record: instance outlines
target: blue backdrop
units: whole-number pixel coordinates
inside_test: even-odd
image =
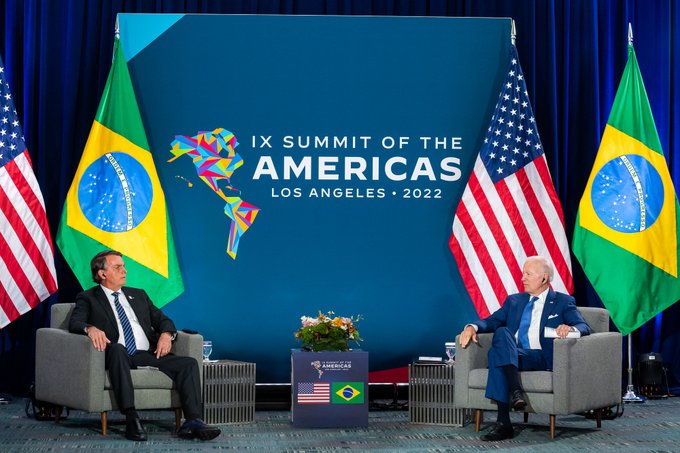
[[[170,21],[168,17],[120,15],[120,27],[124,53],[131,56],[129,65],[150,143],[166,195],[186,291],[164,309],[180,327],[195,329],[214,342],[214,357],[257,361],[259,381],[285,382],[289,380],[289,348],[297,346],[292,334],[300,325],[300,316],[333,310],[340,316],[361,315],[362,348],[371,352],[371,370],[402,366],[418,355],[443,355],[443,343],[452,338],[475,313],[447,245],[455,206],[462,193],[495,104],[509,59],[510,19],[362,17],[189,15]],[[245,161],[230,180],[234,190],[225,190],[262,209],[252,226],[242,237],[235,261],[225,253],[230,221],[223,213],[224,201],[197,178],[196,169],[187,156],[168,162],[170,145],[176,134],[191,135],[221,127],[232,131],[240,143],[235,150]],[[309,174],[286,175],[286,155],[296,166],[308,161]],[[347,158],[366,167],[359,176],[345,174]],[[156,30],[157,37],[150,42],[148,30]],[[325,171],[321,162],[330,159]]]
[[[626,59],[626,38],[628,22],[633,24],[636,51],[671,174],[677,187],[680,177],[678,142],[680,130],[680,61],[675,56],[680,45],[680,9],[676,0],[615,0],[572,1],[494,0],[481,2],[469,0],[427,0],[323,1],[269,0],[250,2],[207,0],[117,0],[66,2],[47,0],[8,0],[0,6],[0,47],[37,176],[43,190],[51,229],[55,233],[63,204],[90,129],[111,62],[115,16],[118,12],[325,15],[514,17],[518,34],[517,45],[549,166],[565,211],[568,236],[573,230],[574,219]],[[14,371],[0,373],[0,391],[25,392],[32,380],[35,330],[48,323],[48,308],[52,303],[72,301],[80,287],[60,255],[56,256],[60,289],[56,296],[0,331],[0,369]],[[632,335],[635,352],[661,351],[669,367],[669,383],[677,385],[680,380],[680,306],[676,304]],[[576,295],[578,304],[600,306],[600,302],[574,260]],[[393,327],[409,337],[411,312],[400,313],[401,324]],[[258,222],[243,238],[241,254],[254,243]],[[290,330],[289,320],[280,320],[286,330]],[[389,301],[384,301],[383,313],[389,312]],[[193,130],[171,132],[193,134]],[[223,222],[225,216],[214,214]],[[230,323],[246,322],[240,318]],[[447,299],[442,304],[456,303]]]

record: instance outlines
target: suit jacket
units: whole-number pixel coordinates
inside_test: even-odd
[[[118,342],[119,337],[118,324],[109,300],[100,285],[96,286],[78,294],[76,298],[76,304],[69,322],[69,330],[74,333],[84,334],[84,327],[88,326],[94,326],[104,331],[108,339],[113,343]],[[149,341],[151,351],[155,350],[158,339],[161,333],[166,332],[175,333],[176,328],[173,322],[163,314],[161,310],[155,307],[145,291],[125,286],[122,290],[135,313],[139,322]]]
[[[582,336],[590,334],[590,328],[576,308],[574,297],[549,289],[546,298],[540,322],[539,333],[540,341],[548,366],[552,369],[553,357],[553,344],[554,338],[546,338],[544,334],[544,327],[557,328],[561,323],[574,327],[579,330]],[[478,332],[483,333],[495,332],[500,327],[506,327],[512,332],[518,331],[524,307],[528,304],[530,297],[528,293],[519,293],[508,296],[501,308],[485,319],[475,323],[478,327]]]

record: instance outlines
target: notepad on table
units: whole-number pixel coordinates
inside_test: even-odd
[[[548,327],[544,327],[544,337],[547,338],[558,338],[558,336],[555,328]],[[567,338],[580,338],[580,332],[576,331],[570,331],[567,335],[566,339]]]

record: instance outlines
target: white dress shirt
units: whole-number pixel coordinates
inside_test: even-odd
[[[538,295],[538,299],[534,301],[530,324],[528,331],[528,337],[530,349],[542,349],[540,341],[540,323],[548,291],[548,288],[544,292]]]
[[[119,301],[129,320],[134,336],[137,350],[149,350],[150,344],[144,332],[134,311],[130,305],[125,295],[122,290],[117,291],[119,294]],[[125,341],[123,329],[114,302],[113,291],[110,289],[100,285],[107,297],[117,322],[119,333],[118,343],[125,346]]]

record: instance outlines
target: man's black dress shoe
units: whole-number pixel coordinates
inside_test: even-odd
[[[130,440],[137,441],[147,441],[147,434],[139,418],[136,418],[131,420],[126,421],[126,428],[125,437]]]
[[[210,440],[218,436],[222,432],[219,428],[207,424],[200,419],[193,419],[184,422],[177,433],[178,437],[185,439],[190,439],[197,438],[201,440]]]
[[[510,407],[516,411],[521,411],[525,409],[527,405],[523,391],[518,389],[512,392],[511,395]]]
[[[489,432],[481,437],[481,440],[486,441],[499,441],[514,438],[514,433],[513,428],[511,424],[505,424],[497,423]]]

